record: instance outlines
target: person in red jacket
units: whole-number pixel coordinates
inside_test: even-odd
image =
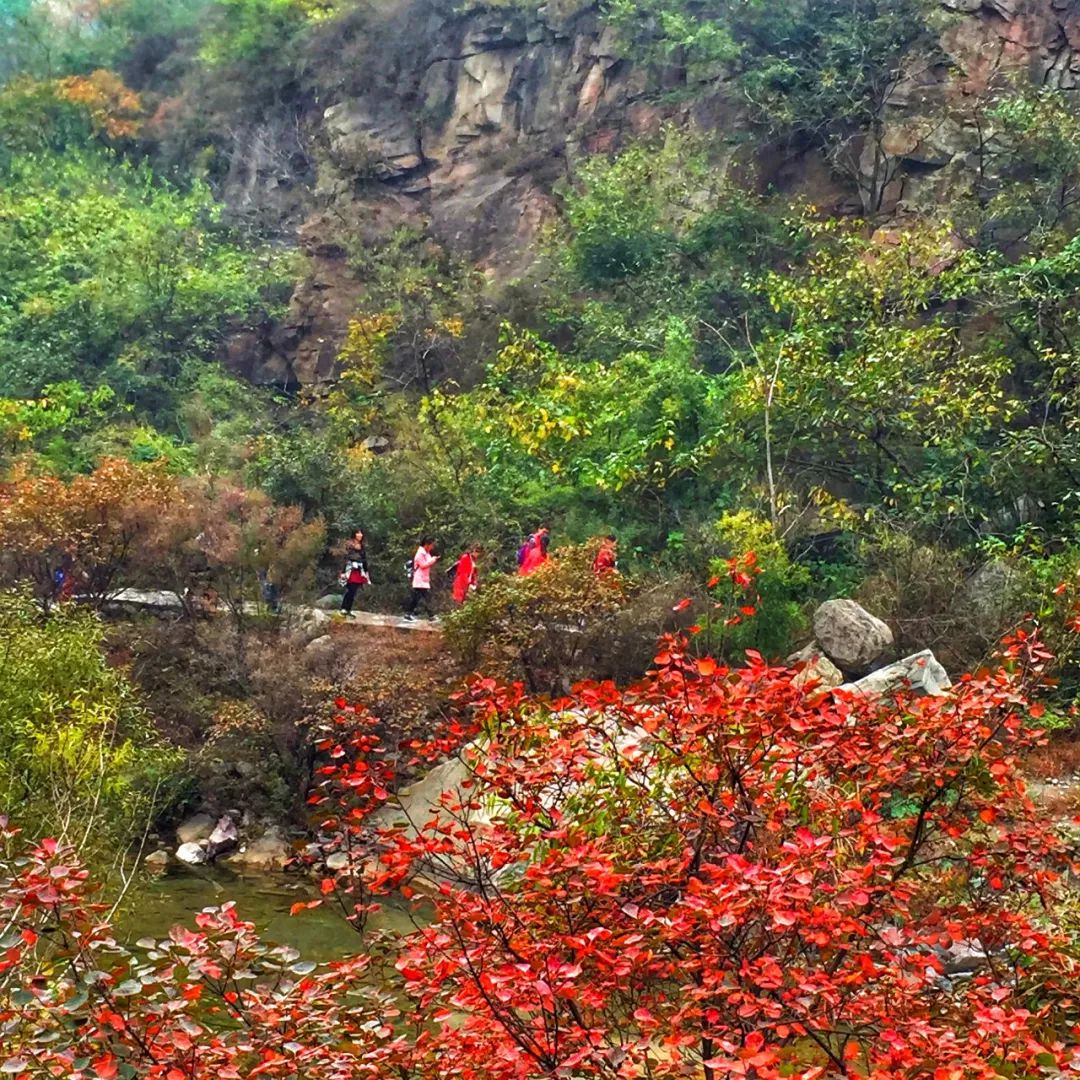
[[[617,539],[614,534],[610,534],[603,538],[594,560],[592,570],[598,577],[605,577],[617,571]]]
[[[540,527],[529,539],[524,549],[523,556],[519,565],[519,575],[527,576],[535,572],[548,559],[549,530],[545,527]]]
[[[461,555],[456,565],[455,574],[453,582],[453,598],[458,605],[464,604],[471,592],[475,591],[478,585],[477,559],[480,553],[478,545],[473,545]]]

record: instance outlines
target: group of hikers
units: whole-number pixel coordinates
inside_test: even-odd
[[[431,536],[422,537],[414,555],[404,568],[411,592],[405,608],[404,619],[415,621],[421,608],[430,620],[439,621],[432,602],[432,572],[443,557],[435,552],[436,542]],[[343,588],[341,615],[351,618],[354,604],[361,587],[371,584],[363,529],[357,529],[345,545],[345,566],[339,580]],[[484,552],[480,545],[473,544],[463,551],[450,570],[453,601],[461,606],[479,586],[479,560]],[[527,576],[536,572],[549,558],[550,530],[542,526],[530,535],[517,551],[517,574]],[[601,576],[615,571],[617,567],[617,539],[612,533],[602,539],[593,563],[593,572]]]

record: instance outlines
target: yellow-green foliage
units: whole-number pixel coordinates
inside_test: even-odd
[[[723,559],[743,559],[752,552],[756,557],[757,574],[747,595],[735,598],[730,610],[723,609],[724,618],[735,618],[743,605],[758,609],[755,615],[722,628],[723,645],[735,655],[748,648],[754,648],[771,658],[789,648],[806,623],[801,604],[810,585],[810,575],[806,568],[792,562],[786,548],[771,522],[748,510],[724,513],[715,528]],[[713,570],[721,579],[721,589],[726,586],[727,576],[724,561],[718,561]],[[714,637],[721,629],[714,627]]]
[[[283,48],[309,24],[331,17],[336,5],[330,0],[218,0],[216,25],[204,38],[200,56],[209,65],[252,63],[271,58],[273,54]]]
[[[53,836],[76,843],[84,857],[108,865],[125,851],[166,803],[179,761],[176,754],[158,743],[151,724],[124,675],[106,662],[102,626],[90,613],[70,607],[55,608],[46,618],[27,594],[0,593],[0,796],[0,808],[31,836]]]

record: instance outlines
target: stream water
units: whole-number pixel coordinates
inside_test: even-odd
[[[313,908],[292,917],[289,912],[292,904],[318,895],[311,882],[280,874],[240,874],[225,868],[206,869],[177,867],[147,882],[119,916],[120,938],[131,943],[143,937],[165,938],[172,926],[182,925],[194,930],[194,917],[204,908],[235,901],[239,916],[254,923],[265,941],[295,947],[304,959],[325,962],[362,950],[362,938],[337,914],[328,907]],[[389,904],[370,918],[368,926],[409,931],[413,925],[405,908]]]

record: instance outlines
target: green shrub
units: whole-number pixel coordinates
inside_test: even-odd
[[[51,836],[76,844],[84,858],[107,870],[168,806],[176,790],[180,761],[178,755],[160,744],[148,717],[123,673],[111,666],[104,655],[101,623],[90,613],[69,606],[56,607],[47,618],[25,592],[0,592],[0,805],[33,837]]]
[[[262,309],[266,290],[279,279],[277,264],[239,246],[221,225],[211,193],[198,185],[185,194],[158,183],[147,168],[127,165],[100,151],[16,157],[7,171],[0,194],[0,277],[6,285],[0,299],[0,395],[33,396],[47,383],[75,379],[87,385],[109,384],[143,416],[174,426],[192,365],[214,355],[231,323]]]
[[[462,662],[473,665],[483,657],[485,671],[494,669],[525,680],[534,691],[555,691],[568,688],[570,682],[586,674],[578,669],[584,650],[600,625],[606,625],[622,607],[626,596],[626,583],[619,574],[599,577],[591,570],[597,544],[593,543],[555,550],[549,560],[529,576],[495,574],[481,582],[481,587],[464,605],[446,618],[446,641]]]
[[[808,626],[803,607],[811,581],[809,570],[793,562],[771,523],[748,509],[724,514],[716,524],[715,533],[722,557],[714,562],[713,573],[722,579],[719,588],[726,588],[729,559],[744,562],[751,553],[755,556],[753,581],[742,597],[736,588],[733,602],[720,607],[720,616],[708,619],[705,641],[717,643],[728,656],[736,657],[748,649],[755,649],[769,658],[776,658],[791,650]],[[753,617],[742,617],[742,606],[757,608]]]

